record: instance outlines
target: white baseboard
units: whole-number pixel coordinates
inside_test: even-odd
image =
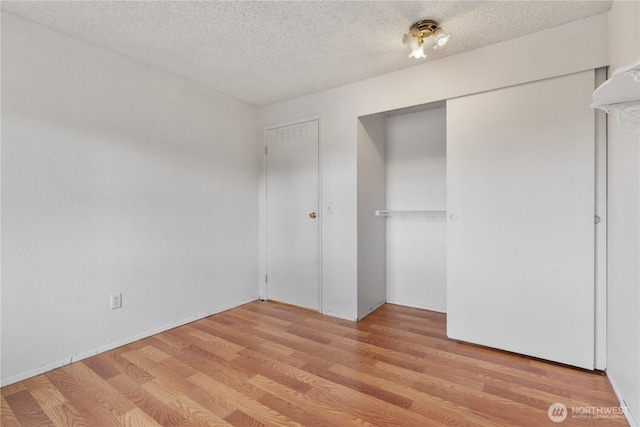
[[[438,312],[442,313],[446,313],[446,307],[440,307],[421,304],[416,304],[416,303],[399,300],[387,299],[387,303],[405,306],[415,308]]]
[[[628,407],[621,393],[614,380],[609,376],[607,376],[615,394],[618,399],[621,408],[625,408],[625,414],[626,418],[629,423],[630,427],[640,427],[639,423],[638,423]],[[635,415],[640,415],[639,413]]]
[[[357,321],[360,321],[386,303],[384,300],[378,303],[367,312],[363,315],[358,318]]]
[[[72,355],[68,357],[13,376],[2,380],[0,386],[2,387],[24,380],[87,358],[139,340],[201,319],[248,303],[257,300],[258,297],[257,297],[226,306],[220,307],[204,313],[198,314],[186,319],[182,319],[170,324],[119,340],[91,350],[77,354]]]

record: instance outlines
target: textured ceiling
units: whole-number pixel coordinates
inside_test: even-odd
[[[263,105],[338,86],[521,36],[608,11],[612,1],[266,1],[44,1],[2,1],[2,10],[100,47],[113,51],[255,105]],[[453,37],[445,49],[429,52],[427,60],[408,59],[408,51],[401,43],[402,36],[413,22],[424,18],[437,19]]]

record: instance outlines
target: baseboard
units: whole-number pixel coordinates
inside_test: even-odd
[[[357,321],[360,321],[386,303],[387,302],[383,300],[375,305],[363,315],[358,317]]]
[[[399,300],[387,299],[387,303],[399,305],[414,308],[422,309],[442,313],[446,313],[446,307],[439,307],[421,304],[418,304],[410,302]]]
[[[188,318],[179,320],[173,323],[138,334],[82,353],[72,355],[64,359],[44,365],[32,370],[4,379],[0,382],[0,386],[3,387],[44,373],[70,364],[87,358],[122,346],[166,331],[201,319],[248,303],[257,300],[258,297],[246,300],[226,306],[216,308],[210,311],[198,314]]]
[[[638,422],[631,412],[622,395],[614,380],[609,376],[607,376],[615,394],[617,398],[620,403],[620,408],[626,408],[624,412],[627,420],[629,423],[630,427],[640,427]],[[640,415],[639,413],[635,415]]]

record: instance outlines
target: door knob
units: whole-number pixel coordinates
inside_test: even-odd
[[[317,216],[316,212],[311,212],[309,215],[310,218],[315,219]]]

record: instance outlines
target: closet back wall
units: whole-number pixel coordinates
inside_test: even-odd
[[[386,198],[388,210],[446,210],[446,120],[445,107],[386,117]],[[387,302],[442,312],[446,312],[446,217],[442,215],[400,215],[387,217],[386,240],[387,275],[386,280]]]

